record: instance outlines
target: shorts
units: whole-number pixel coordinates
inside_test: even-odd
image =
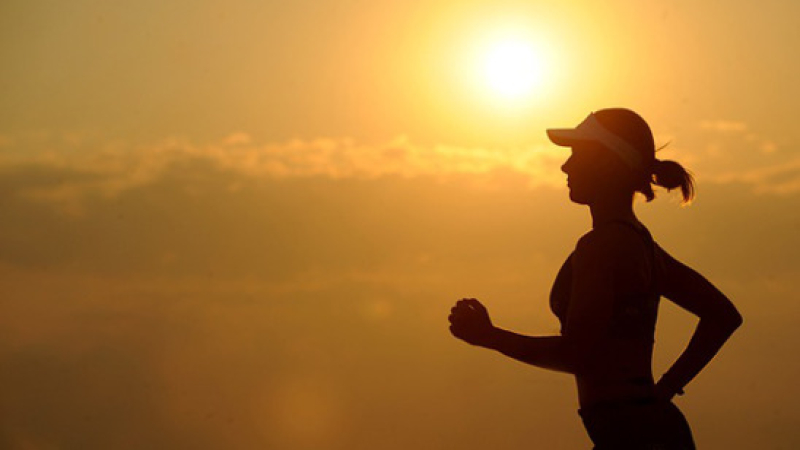
[[[589,435],[595,446],[593,450],[695,450],[691,429],[683,414],[674,403],[652,399],[643,399],[601,404],[587,408],[578,409],[578,412]]]

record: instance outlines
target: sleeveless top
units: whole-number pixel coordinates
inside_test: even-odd
[[[655,243],[647,228],[640,228],[629,222],[620,220],[611,223],[624,223],[636,231],[646,242],[649,249],[651,264],[651,281],[649,287],[643,292],[631,294],[620,294],[614,301],[612,314],[607,333],[609,337],[624,339],[642,340],[653,342],[660,296],[658,287]],[[562,335],[565,329],[571,292],[572,270],[572,262],[573,252],[564,263],[559,271],[551,290],[550,299],[550,308],[560,321]]]

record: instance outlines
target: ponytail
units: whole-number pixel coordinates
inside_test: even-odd
[[[665,188],[669,191],[680,187],[684,204],[690,203],[695,196],[695,184],[692,175],[681,165],[675,161],[654,159],[653,174],[652,180],[654,184]]]
[[[690,203],[695,196],[695,184],[692,175],[679,163],[669,160],[660,160],[655,157],[656,152],[662,150],[666,145],[656,149],[652,132],[649,126],[642,117],[630,110],[621,108],[611,108],[597,111],[589,116],[595,118],[603,130],[611,133],[615,139],[608,142],[615,142],[617,138],[624,144],[633,148],[639,153],[637,159],[644,164],[635,168],[633,176],[630,180],[635,192],[640,192],[645,196],[648,202],[656,198],[653,189],[654,184],[665,188],[669,191],[677,188],[681,189],[684,205]],[[582,129],[582,123],[576,130]]]

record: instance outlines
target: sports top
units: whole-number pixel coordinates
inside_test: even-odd
[[[656,244],[647,229],[622,220],[608,223],[623,223],[635,230],[647,243],[651,259],[651,281],[649,287],[643,292],[619,295],[614,302],[612,315],[607,332],[609,337],[623,339],[644,340],[650,342],[654,342],[655,327],[660,297],[657,276]],[[569,256],[560,269],[552,287],[550,295],[550,308],[560,321],[562,335],[565,329],[571,292],[573,251]]]

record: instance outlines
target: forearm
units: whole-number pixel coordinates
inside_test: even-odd
[[[661,379],[658,384],[668,392],[677,393],[682,393],[683,388],[709,363],[740,324],[740,322],[734,322],[725,324],[709,319],[701,319],[687,347]]]
[[[551,370],[570,373],[574,373],[573,365],[569,355],[567,341],[561,336],[528,336],[501,329],[495,328],[490,338],[484,346],[497,351],[507,356],[525,363]]]

